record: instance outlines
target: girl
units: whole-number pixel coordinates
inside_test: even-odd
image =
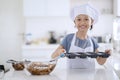
[[[78,6],[73,8],[71,12],[71,17],[74,22],[76,29],[77,27],[77,32],[75,33],[70,34],[66,35],[66,36],[63,40],[59,46],[52,55],[52,58],[54,58],[60,55],[60,54],[65,52],[66,51],[67,53],[74,52],[100,52],[98,51],[98,47],[99,47],[97,43],[92,37],[88,36],[87,32],[88,32],[89,29],[92,29],[94,23],[95,24],[97,22],[98,18],[98,14],[97,10],[90,5],[89,4],[85,4],[85,5]],[[66,60],[68,61],[68,67],[71,68],[95,68],[95,63],[94,59],[90,58],[80,59],[82,58],[77,58],[73,59],[70,59]],[[101,65],[105,63],[106,62],[106,58],[98,57],[96,59],[99,64]],[[105,50],[106,53],[110,54],[110,50]]]

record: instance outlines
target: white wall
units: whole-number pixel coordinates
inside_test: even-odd
[[[21,39],[22,37],[18,34],[22,33],[22,31],[24,28],[24,19],[22,15],[22,0],[0,0],[0,64],[4,64],[7,65],[6,62],[9,58],[10,59],[20,60],[22,55],[21,52],[22,39]]]

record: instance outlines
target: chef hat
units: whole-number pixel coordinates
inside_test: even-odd
[[[74,7],[71,11],[71,17],[74,22],[75,18],[75,17],[81,14],[85,14],[91,17],[94,21],[95,24],[98,20],[99,14],[100,13],[96,10],[98,9],[95,9],[92,5],[88,4],[84,4],[84,5]]]

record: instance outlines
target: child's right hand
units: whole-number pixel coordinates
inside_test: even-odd
[[[59,56],[63,53],[65,53],[65,49],[61,46],[59,46],[52,55],[52,56],[50,57],[55,58]]]
[[[59,56],[65,52],[65,49],[57,49],[52,56],[52,58],[55,58]]]
[[[65,49],[59,49],[58,52],[58,56],[59,56],[64,53],[65,53]]]

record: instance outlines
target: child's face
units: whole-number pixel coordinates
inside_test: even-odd
[[[90,28],[93,23],[93,22],[92,18],[87,15],[83,14],[81,14],[77,16],[76,17],[74,22],[76,27],[77,27],[78,31],[80,31],[87,32],[89,28]]]

